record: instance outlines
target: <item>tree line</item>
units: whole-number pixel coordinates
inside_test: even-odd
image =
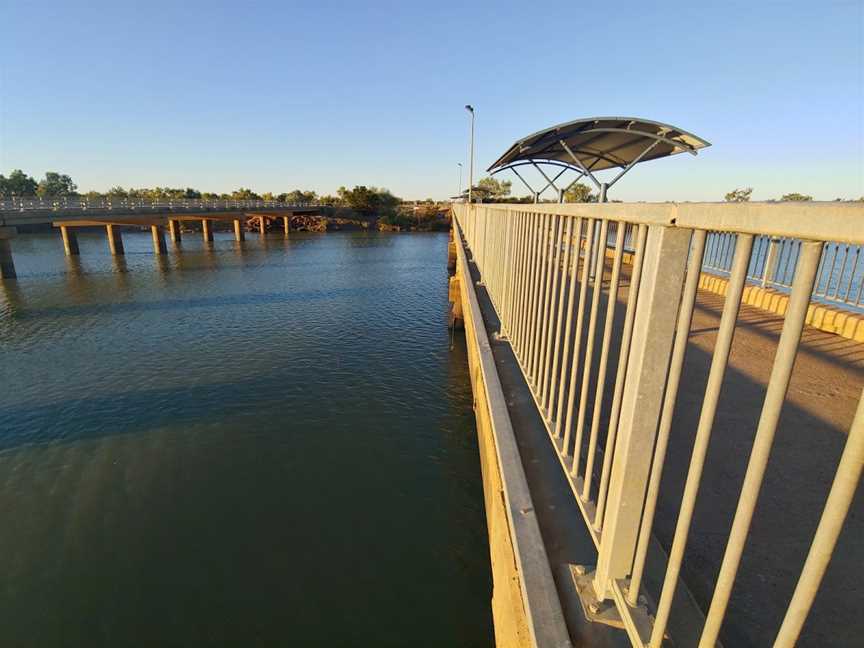
[[[47,172],[41,180],[37,180],[19,169],[15,169],[7,176],[0,174],[0,198],[44,198],[83,197],[91,199],[112,198],[151,201],[187,199],[218,200],[260,200],[348,207],[365,215],[388,213],[395,211],[402,201],[387,189],[362,185],[351,188],[340,187],[335,195],[319,195],[314,191],[296,189],[292,191],[279,193],[269,192],[258,193],[248,188],[240,188],[229,193],[217,193],[202,191],[191,187],[181,188],[162,187],[144,188],[125,188],[117,185],[104,192],[92,191],[79,194],[77,185],[69,175],[51,171]]]

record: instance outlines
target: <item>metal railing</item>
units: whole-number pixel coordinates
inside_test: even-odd
[[[864,246],[847,243],[824,242],[821,260],[811,296],[813,300],[853,310],[864,309]],[[779,238],[768,236],[758,236],[754,239],[753,250],[747,273],[747,279],[754,283],[786,292],[790,291],[800,251],[801,241],[793,238]],[[704,270],[727,277],[731,270],[737,235],[733,232],[710,232],[707,239]]]
[[[138,210],[145,211],[176,210],[202,210],[270,208],[285,209],[297,207],[316,207],[320,205],[309,203],[290,203],[266,200],[232,200],[178,199],[164,198],[153,200],[123,197],[109,197],[89,198],[85,196],[75,196],[56,198],[14,198],[0,200],[0,212],[56,211],[73,210]]]
[[[791,296],[756,429],[755,438],[722,562],[697,644],[703,648],[716,646],[747,540],[812,294],[853,295],[841,278],[857,276],[853,270],[835,271],[857,263],[832,259],[831,246],[860,250],[864,240],[864,207],[816,203],[804,209],[778,205],[654,204],[606,205],[454,205],[454,216],[501,323],[501,334],[511,344],[598,552],[590,590],[600,604],[613,604],[634,646],[660,647],[666,637],[696,504],[745,282],[772,265],[769,241],[779,240],[771,279],[784,283]],[[728,274],[729,280],[682,494],[672,494],[680,506],[656,604],[640,597],[694,309],[702,266]],[[860,479],[864,457],[864,401],[860,398],[822,515],[773,646],[794,646],[815,598]],[[631,230],[635,239],[625,268],[625,239]],[[626,303],[618,304],[626,285]]]

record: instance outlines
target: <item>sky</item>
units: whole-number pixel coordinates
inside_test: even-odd
[[[466,167],[461,186],[467,185],[468,102],[476,108],[475,181],[516,139],[556,123],[592,116],[634,116],[672,124],[712,142],[698,157],[682,155],[638,165],[610,191],[610,199],[716,201],[732,188],[753,186],[754,201],[799,191],[821,200],[864,196],[864,0],[684,2],[444,2],[160,1],[0,0],[0,174],[19,168],[39,178],[48,170],[71,174],[82,192],[116,186],[192,186],[204,191],[227,192],[242,186],[277,193],[297,188],[332,194],[341,185],[376,185],[407,199],[446,198],[458,190],[458,162]],[[516,177],[513,192],[524,194]]]

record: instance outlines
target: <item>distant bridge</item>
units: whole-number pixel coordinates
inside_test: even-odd
[[[109,248],[113,255],[123,255],[124,251],[119,226],[150,227],[155,254],[167,253],[165,234],[166,227],[174,244],[181,243],[181,221],[200,221],[205,242],[213,241],[211,221],[232,221],[235,239],[241,242],[245,237],[243,220],[256,217],[260,234],[265,234],[267,220],[281,219],[286,235],[290,230],[290,218],[296,214],[317,214],[331,208],[315,204],[257,200],[209,200],[187,199],[150,201],[130,199],[72,197],[57,199],[13,199],[0,201],[0,278],[12,278],[16,276],[10,241],[17,233],[17,227],[49,224],[60,229],[65,252],[69,256],[79,255],[79,248],[74,228],[101,226],[105,227]]]

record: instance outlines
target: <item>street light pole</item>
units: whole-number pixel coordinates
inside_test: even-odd
[[[461,198],[461,186],[462,170],[463,166],[462,163],[457,163],[458,169],[458,187],[457,194],[455,194]]]
[[[471,114],[470,137],[469,170],[468,204],[472,204],[473,178],[474,141],[474,118],[475,120],[474,108],[470,105],[466,105],[465,108]]]

